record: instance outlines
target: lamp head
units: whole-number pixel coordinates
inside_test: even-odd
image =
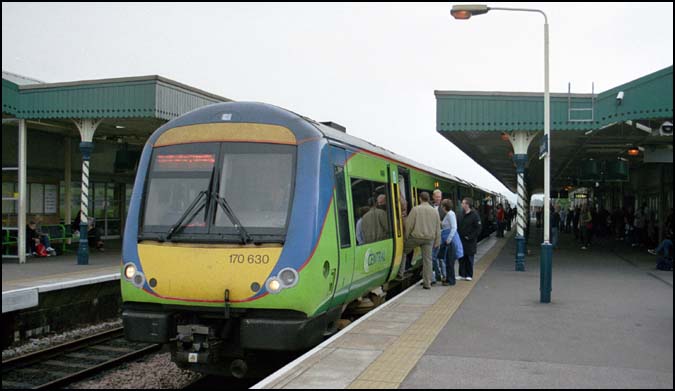
[[[463,20],[468,20],[471,16],[484,14],[489,11],[489,7],[486,5],[480,5],[475,4],[471,5],[454,5],[451,10],[451,15],[456,19]]]

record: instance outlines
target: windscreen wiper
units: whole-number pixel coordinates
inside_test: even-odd
[[[187,221],[191,221],[202,209],[206,207],[208,203],[208,196],[201,205],[199,202],[203,196],[207,196],[211,190],[214,181],[215,175],[215,165],[212,169],[208,186],[205,190],[199,192],[199,193],[184,213],[174,225],[170,228],[165,237],[164,240],[169,240],[172,235],[176,233],[182,229],[182,225],[185,220],[192,210],[196,208],[197,205],[200,205],[190,217]]]
[[[191,217],[186,221],[191,221],[197,213],[198,213],[206,206],[206,202],[200,202],[208,193],[208,191],[204,190],[199,192],[195,199],[193,201],[176,223],[168,230],[164,240],[169,240],[173,234],[177,233],[183,227],[183,223],[189,215]],[[197,208],[198,204],[200,206]]]
[[[242,244],[246,244],[252,242],[253,240],[250,235],[242,225],[239,219],[237,218],[226,199],[215,192],[212,192],[211,195],[223,209],[233,224],[238,231],[242,239]]]

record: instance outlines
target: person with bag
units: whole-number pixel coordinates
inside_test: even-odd
[[[37,225],[35,221],[30,221],[26,227],[26,253],[34,256],[45,257],[52,255],[55,255],[55,250],[51,247],[49,237],[47,234],[42,233],[37,229]]]
[[[441,264],[444,264],[446,269],[445,276],[442,281],[442,285],[446,286],[451,285],[455,285],[455,278],[454,263],[456,259],[455,252],[453,245],[453,239],[457,234],[457,223],[456,216],[453,210],[452,200],[445,199],[441,202],[441,206],[446,213],[441,225],[441,245],[438,256],[441,261]]]

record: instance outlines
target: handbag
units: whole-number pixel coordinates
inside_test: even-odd
[[[446,243],[447,241],[447,239],[451,230],[450,228],[446,228],[441,231],[441,243]]]
[[[42,257],[47,257],[48,255],[48,254],[45,247],[42,243],[40,243],[36,245],[36,252],[37,256]]]
[[[463,257],[464,255],[463,246],[457,230],[452,240],[452,247],[454,251],[454,254],[455,258],[453,259],[458,259]]]

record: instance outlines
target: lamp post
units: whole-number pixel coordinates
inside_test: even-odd
[[[551,153],[550,126],[550,105],[549,82],[549,31],[547,15],[543,11],[536,9],[491,7],[484,5],[456,5],[452,7],[451,14],[455,19],[466,20],[472,16],[484,14],[491,10],[510,11],[537,12],[544,16],[545,21],[544,30],[544,64],[545,68],[544,75],[545,79],[544,100],[544,136],[545,150],[540,152],[540,159],[543,154],[544,160],[544,240],[541,246],[541,253],[540,262],[541,266],[540,275],[540,302],[549,304],[550,300],[552,269],[552,246],[549,239],[550,215],[550,157]]]

